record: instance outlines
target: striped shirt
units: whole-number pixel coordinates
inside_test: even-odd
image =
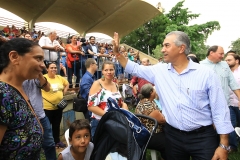
[[[201,65],[193,62],[190,60],[187,68],[180,74],[176,72],[171,63],[167,64],[158,63],[158,64],[151,66],[147,66],[139,65],[135,63],[128,60],[125,71],[136,76],[143,78],[154,84],[156,88],[157,94],[161,97],[160,102],[162,108],[162,112],[166,119],[167,123],[174,127],[185,131],[189,131],[205,126],[210,125],[214,123],[216,127],[218,134],[226,134],[231,132],[234,130],[231,124],[230,117],[229,109],[225,100],[220,81],[214,72],[208,68]]]
[[[240,89],[240,88],[235,79],[228,65],[225,61],[223,61],[216,63],[211,62],[207,57],[206,59],[200,62],[201,65],[205,65],[205,66],[210,68],[217,74],[220,79],[223,91],[228,104],[229,106],[229,95],[230,97],[229,87],[231,90],[235,90]]]

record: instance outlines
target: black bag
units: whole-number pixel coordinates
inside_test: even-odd
[[[64,99],[63,99],[56,105],[47,100],[48,99],[42,98],[44,99],[48,102],[54,106],[57,106],[58,108],[63,110],[63,109],[67,107],[68,103],[68,101]]]
[[[87,105],[87,101],[82,97],[80,97],[82,96],[78,93],[77,97],[73,98],[73,110],[77,112],[86,112],[88,110]]]
[[[68,103],[68,101],[64,99],[62,99],[57,105],[57,106],[59,109],[63,109],[67,107]]]
[[[129,111],[119,107],[115,100],[113,100],[110,96],[107,100],[108,102],[107,104],[109,108],[108,112],[109,111],[115,110],[119,111],[124,114],[127,119],[128,123],[129,121],[129,126],[133,132],[133,135],[137,142],[140,147],[141,147],[145,146],[148,142],[150,135],[150,133],[146,128],[141,122],[139,118],[135,116],[132,112]]]

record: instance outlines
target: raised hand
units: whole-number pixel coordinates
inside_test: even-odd
[[[113,41],[112,39],[113,49],[113,54],[115,55],[119,54],[119,36],[117,32],[114,32]]]

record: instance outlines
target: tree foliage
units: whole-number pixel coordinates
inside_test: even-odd
[[[230,48],[232,49],[230,50],[236,51],[236,53],[240,55],[240,38],[238,38],[238,39],[232,42]]]
[[[203,24],[199,24],[189,25],[189,22],[194,19],[198,18],[201,14],[192,14],[188,8],[183,8],[184,0],[176,4],[170,11],[170,12],[166,14],[162,14],[157,16],[132,32],[128,35],[122,38],[121,43],[125,43],[146,53],[147,53],[149,45],[151,54],[156,53],[155,48],[156,50],[157,45],[162,44],[163,41],[167,33],[178,30],[178,31],[182,31],[188,34],[190,38],[191,42],[191,52],[198,54],[205,54],[207,53],[202,53],[206,47],[204,43],[210,34],[211,35],[213,31],[220,29],[220,25],[218,21],[213,21],[207,22]],[[157,54],[153,57],[159,58]]]

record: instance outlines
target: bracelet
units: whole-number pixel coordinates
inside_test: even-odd
[[[117,59],[121,54],[119,53],[117,53],[116,55]]]
[[[43,89],[45,86],[46,88],[46,86],[48,83],[47,79],[45,78],[47,77],[44,77],[46,81],[40,88]]]
[[[220,147],[229,152],[230,150],[230,146],[226,146],[220,143],[219,142],[219,147]]]

